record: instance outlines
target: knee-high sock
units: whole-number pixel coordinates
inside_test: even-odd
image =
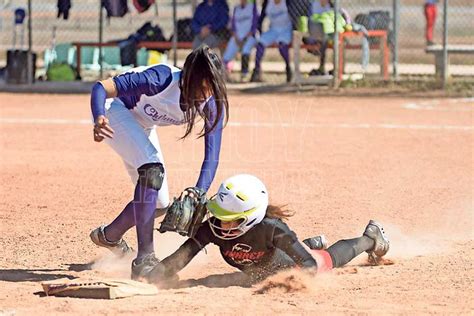
[[[372,249],[374,246],[375,241],[365,235],[361,237],[352,239],[344,240],[340,240],[331,246],[327,249],[332,259],[333,263],[333,267],[340,267],[346,264],[354,258],[363,252]]]
[[[156,203],[158,195],[158,190],[150,188],[137,184],[135,190],[133,205],[137,233],[138,247],[138,251],[137,258],[140,258],[146,255],[154,252],[153,235]]]
[[[322,42],[320,50],[320,65],[319,69],[325,71],[325,64],[327,48],[328,44],[327,40],[326,40]]]
[[[242,75],[243,74],[247,74],[248,72],[249,56],[250,55],[242,55],[241,68]]]
[[[261,61],[263,57],[265,51],[265,47],[262,43],[258,43],[256,52],[255,69],[256,71],[260,71]]]
[[[278,46],[280,54],[283,58],[287,67],[289,66],[289,49],[289,45],[288,45],[284,43],[279,43],[279,46]]]
[[[112,223],[105,227],[105,236],[107,240],[112,242],[117,241],[132,227],[135,226],[135,219],[133,201],[130,201],[126,206],[120,214],[116,217]]]

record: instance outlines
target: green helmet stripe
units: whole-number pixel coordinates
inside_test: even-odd
[[[219,206],[215,199],[214,199],[207,201],[207,208],[213,216],[217,218],[222,221],[233,221],[238,219],[247,217],[257,210],[258,207],[253,208],[243,212],[237,213],[229,211]]]

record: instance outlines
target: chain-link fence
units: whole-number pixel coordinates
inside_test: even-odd
[[[158,62],[176,63],[180,67],[193,45],[204,42],[219,48],[226,62],[230,81],[262,80],[272,83],[284,83],[290,75],[287,70],[294,69],[294,44],[291,31],[284,28],[300,29],[303,42],[299,55],[299,76],[329,78],[333,67],[333,56],[331,31],[326,27],[334,22],[334,14],[330,16],[334,1],[322,0],[273,0],[253,2],[249,0],[213,0],[212,6],[195,1],[158,0],[141,14],[130,0],[127,13],[122,6],[113,6],[125,1],[105,1],[108,5],[102,9],[103,15],[102,23],[100,16],[101,0],[72,0],[72,6],[58,17],[58,0],[32,1],[32,50],[37,54],[36,67],[36,77],[43,79],[61,78],[67,70],[58,66],[66,64],[74,71],[80,71],[82,80],[93,80],[126,70],[134,65],[145,65]],[[351,27],[341,25],[345,32],[381,29],[387,32],[391,63],[395,51],[398,52],[398,74],[434,74],[434,55],[424,52],[428,44],[441,44],[443,29],[443,3],[435,1],[393,0],[340,0],[339,4],[345,11],[343,24],[350,23]],[[383,65],[381,38],[354,36],[344,39],[343,64],[345,74],[379,74]],[[7,50],[22,48],[27,48],[27,23],[14,24],[16,8],[28,8],[28,0],[5,1],[0,1],[0,67],[6,66]],[[474,7],[471,0],[449,0],[448,44],[474,45]],[[452,74],[474,76],[474,58],[472,54],[460,55],[453,54],[450,58],[450,70]],[[399,16],[398,41],[395,47],[393,24],[394,14],[398,7]],[[426,39],[426,27],[428,18],[434,26],[433,38]],[[173,42],[172,36],[175,26],[178,32],[177,42]],[[325,54],[324,67],[321,67],[321,53]],[[431,9],[427,10],[425,2],[433,2]],[[122,15],[122,17],[106,17],[111,14]],[[259,70],[256,76],[251,76],[254,69]],[[285,67],[285,61],[289,61],[290,68]],[[264,18],[256,18],[264,12]],[[68,18],[64,20],[64,13],[68,14]],[[236,39],[229,41],[233,34]],[[242,77],[242,65],[245,73]],[[285,19],[285,9],[288,15]],[[322,27],[315,27],[319,23]]]

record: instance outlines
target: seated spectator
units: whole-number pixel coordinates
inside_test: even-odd
[[[331,42],[334,35],[334,7],[331,0],[317,0],[312,3],[310,16],[309,19],[309,37],[303,41],[308,44],[313,44],[320,43],[320,50],[316,53],[320,55],[320,65],[318,69],[313,69],[310,73],[310,75],[326,75],[325,63],[326,59],[326,52],[329,41]],[[346,25],[349,30],[351,23],[350,16],[344,9],[340,9],[340,13],[337,17],[337,32],[344,32]]]
[[[231,22],[232,26],[232,36],[227,46],[223,56],[223,60],[226,66],[226,69],[229,69],[229,64],[235,57],[238,52],[241,52],[242,56],[241,67],[241,79],[246,80],[248,73],[248,68],[250,53],[256,43],[255,35],[258,21],[258,13],[256,4],[254,0],[240,0],[240,5],[237,5],[234,9]]]
[[[286,76],[287,82],[291,82],[292,73],[290,65],[289,53],[289,49],[292,39],[292,32],[293,26],[289,14],[287,3],[290,0],[264,0],[258,24],[258,29],[261,35],[258,41],[256,55],[255,67],[251,79],[252,82],[256,82],[261,81],[261,61],[264,54],[265,48],[273,44],[278,44],[279,51],[285,62],[286,68]],[[262,22],[267,15],[270,21],[270,26],[268,31],[262,33]]]
[[[212,48],[219,47],[223,41],[225,41],[228,33],[227,26],[229,19],[229,8],[225,0],[205,0],[198,5],[194,14],[192,21],[192,29],[195,35],[193,43],[193,50],[203,44],[205,44]]]

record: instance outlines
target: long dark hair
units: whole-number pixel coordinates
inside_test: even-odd
[[[275,205],[269,204],[266,210],[266,217],[279,219],[284,220],[288,220],[289,218],[290,217],[294,215],[294,211],[292,211],[288,209],[286,209],[286,205]]]
[[[206,45],[202,45],[191,52],[187,57],[183,67],[179,84],[181,92],[180,103],[181,108],[184,112],[186,124],[186,131],[182,138],[186,138],[192,131],[195,123],[196,116],[199,114],[204,120],[206,125],[211,128],[206,131],[205,127],[198,133],[199,137],[205,136],[206,134],[215,129],[224,111],[225,113],[225,122],[228,122],[229,110],[226,87],[224,77],[224,68],[219,56]],[[211,115],[209,111],[202,111],[199,106],[206,100],[206,89],[205,84],[215,99],[217,110],[213,113],[216,115]]]

